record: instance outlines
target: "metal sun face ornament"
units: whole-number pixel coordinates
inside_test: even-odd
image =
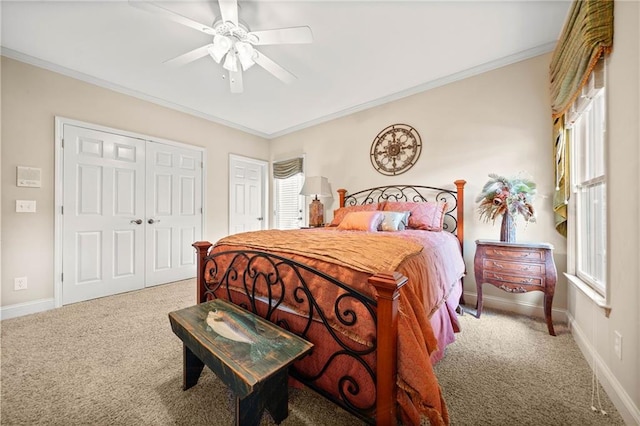
[[[414,128],[405,124],[395,124],[387,127],[380,132],[375,138],[371,146],[370,153],[370,158],[373,166],[379,173],[390,176],[402,174],[411,168],[417,161],[421,153],[422,145],[420,136]]]

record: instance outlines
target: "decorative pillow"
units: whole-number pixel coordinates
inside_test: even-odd
[[[420,229],[434,231],[442,231],[444,219],[444,215],[448,204],[442,200],[437,202],[387,202],[383,209],[386,211],[409,211],[410,213],[408,224],[408,228],[413,229]]]
[[[334,216],[330,226],[334,226],[339,225],[346,215],[351,212],[370,211],[382,210],[382,205],[376,203],[367,204],[352,206],[344,207],[334,210]]]
[[[384,218],[384,214],[379,211],[360,211],[356,212],[350,212],[345,215],[343,220],[339,224],[337,229],[342,230],[357,230],[374,232],[377,231],[380,224]]]
[[[406,226],[409,215],[409,211],[405,212],[383,211],[384,218],[380,225],[380,230],[385,231],[397,231],[404,230]]]
[[[399,213],[403,214],[402,215],[402,218],[401,223],[399,227],[399,230],[403,230],[407,228],[408,228],[409,219],[411,212],[409,211],[403,211]]]

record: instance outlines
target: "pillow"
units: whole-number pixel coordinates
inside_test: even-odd
[[[447,207],[447,203],[443,201],[435,202],[387,202],[384,207],[384,211],[409,211],[410,213],[408,224],[408,228],[413,229],[418,229],[434,231],[442,231],[444,219],[444,215]]]
[[[345,215],[343,220],[339,224],[337,229],[342,230],[357,230],[374,232],[377,231],[380,224],[384,218],[384,214],[379,211],[359,211],[355,212],[350,212]]]
[[[401,223],[399,227],[399,230],[403,230],[407,228],[408,228],[409,219],[411,212],[409,211],[402,211],[402,218]]]
[[[334,210],[334,216],[330,226],[334,226],[339,225],[346,215],[351,212],[370,211],[382,210],[382,206],[377,203],[372,203],[368,204],[360,205],[344,207]]]
[[[405,229],[408,219],[410,212],[405,212],[383,211],[384,218],[380,225],[380,230],[385,231],[400,231]]]

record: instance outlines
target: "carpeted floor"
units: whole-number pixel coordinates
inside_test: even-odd
[[[0,424],[6,425],[233,425],[233,398],[222,383],[206,368],[197,386],[182,392],[182,344],[170,329],[167,313],[195,303],[195,284],[190,280],[72,305],[58,309],[1,322],[1,375]],[[603,408],[610,413],[606,418],[591,411],[591,371],[565,327],[556,324],[557,337],[548,336],[544,322],[486,310],[480,320],[468,314],[461,317],[463,331],[436,368],[453,425],[584,425],[625,424],[601,390]],[[290,389],[289,416],[281,425],[354,425],[362,423],[307,389]],[[273,425],[269,415],[264,415],[262,425]]]

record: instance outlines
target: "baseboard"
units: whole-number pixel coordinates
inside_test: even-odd
[[[544,319],[544,307],[524,301],[516,300],[510,300],[492,296],[483,295],[483,307],[487,307],[505,311],[514,312],[514,313],[529,316],[533,316]],[[564,309],[552,308],[552,318],[554,322],[568,323],[567,311]],[[477,299],[477,294],[474,292],[465,292],[464,295],[466,305],[475,307]]]
[[[599,381],[627,425],[640,425],[640,408],[636,406],[632,399],[586,337],[586,335],[569,312],[567,316],[572,335],[583,355],[592,368],[597,368]]]
[[[40,312],[53,309],[55,306],[53,297],[48,299],[43,299],[6,306],[0,308],[0,319],[3,320]]]

